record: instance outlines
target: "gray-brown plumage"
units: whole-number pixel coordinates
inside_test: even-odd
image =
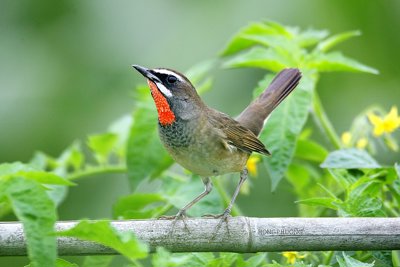
[[[134,65],[133,67],[148,79],[149,86],[158,111],[159,123],[159,134],[162,142],[175,161],[185,168],[202,177],[206,190],[179,211],[175,218],[183,217],[188,209],[211,191],[212,183],[209,177],[234,172],[240,172],[240,181],[234,193],[230,203],[222,215],[224,220],[229,215],[233,204],[241,186],[247,178],[246,163],[250,155],[254,152],[266,155],[271,155],[257,136],[262,129],[265,120],[270,114],[290,93],[297,85],[301,77],[299,69],[285,69],[278,74],[267,89],[242,112],[236,120],[223,113],[209,107],[203,102],[190,82],[186,77],[178,72],[168,69],[148,69]]]

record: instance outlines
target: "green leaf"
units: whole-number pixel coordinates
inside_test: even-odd
[[[42,185],[32,180],[19,177],[10,177],[6,179],[0,179],[0,199],[5,197],[11,205],[16,216],[23,224],[27,245],[28,256],[31,262],[30,264],[32,267],[55,266],[56,262],[56,239],[53,234],[56,217],[56,211],[54,203],[50,199]]]
[[[200,95],[211,89],[212,83],[212,79],[207,77],[208,76],[210,71],[215,65],[215,61],[213,60],[210,60],[199,63],[192,67],[187,71],[185,73],[188,78],[193,84],[195,86],[196,90]]]
[[[381,167],[366,151],[353,148],[348,149],[344,149],[338,150],[331,152],[325,160],[321,165],[322,168],[332,168],[355,169],[372,169]]]
[[[362,32],[358,31],[347,31],[349,32],[345,32],[338,34],[334,35],[319,43],[317,47],[317,49],[323,52],[325,52],[329,50],[336,45],[345,41],[353,37],[360,36]]]
[[[63,259],[59,258],[56,261],[56,267],[80,267],[77,264],[69,262]]]
[[[338,262],[340,267],[373,267],[374,265],[374,263],[368,264],[370,263],[364,263],[353,258],[349,256],[344,252],[342,252],[343,257],[339,256],[336,257],[337,261]]]
[[[169,252],[165,249],[161,247],[157,247],[156,252],[153,256],[152,259],[152,266],[162,267],[183,266],[189,266],[191,267],[196,266],[200,266],[196,264],[193,264],[191,261],[192,255],[189,253],[183,253],[179,254],[177,253],[173,254]]]
[[[260,139],[272,153],[272,156],[263,161],[271,178],[272,185],[271,186],[272,190],[275,190],[278,184],[287,170],[290,163],[294,155],[298,135],[299,135],[307,119],[312,99],[312,93],[314,86],[314,81],[305,75],[298,87],[288,98],[284,100],[272,114],[268,120],[264,129],[261,133]]]
[[[328,36],[329,32],[326,30],[322,30],[308,29],[298,34],[295,39],[299,46],[302,47],[307,47],[312,46],[316,44],[320,41]]]
[[[248,51],[241,53],[224,62],[223,67],[255,67],[262,68],[276,72],[281,70],[286,67],[291,65],[291,62],[287,60],[287,58],[278,53],[273,49],[269,48],[267,49],[259,47],[254,47]]]
[[[296,201],[296,203],[308,205],[313,206],[320,206],[335,210],[338,210],[338,207],[335,205],[331,203],[336,202],[337,202],[337,199],[333,198],[323,197],[315,197],[313,198],[305,199]]]
[[[299,139],[296,146],[295,157],[301,159],[312,161],[319,163],[323,162],[326,157],[327,157],[328,153],[328,151],[322,146],[316,142],[311,140],[304,140]]]
[[[151,218],[159,214],[160,211],[163,210],[166,203],[164,197],[160,194],[144,194],[136,193],[131,195],[121,197],[113,207],[114,213],[114,218],[134,219],[138,219]]]
[[[244,35],[253,34],[259,35],[276,34],[277,30],[270,26],[265,23],[253,23],[248,26],[240,30],[240,32],[238,33],[231,39],[226,47],[222,53],[222,56],[227,56],[248,48],[256,44],[254,41],[243,38]]]
[[[89,136],[88,139],[88,145],[91,150],[95,153],[96,160],[100,163],[106,163],[112,151],[114,150],[117,143],[118,137],[116,134],[112,133],[104,133],[106,134],[93,135]]]
[[[159,138],[157,127],[157,113],[155,109],[144,106],[135,110],[133,115],[134,119],[129,138],[127,150],[127,163],[129,180],[132,190],[135,190],[138,184],[147,177],[156,177],[173,164],[172,158],[168,155]]]
[[[354,59],[348,58],[344,56],[339,52],[333,52],[324,54],[315,52],[311,56],[306,62],[307,68],[311,69],[315,69],[321,72],[343,71],[348,72],[362,72],[374,74],[379,74],[378,70],[360,63]]]
[[[114,257],[115,256],[104,256],[96,255],[94,256],[86,256],[82,265],[82,267],[108,267],[112,261]]]
[[[57,232],[57,236],[72,237],[77,238],[82,240],[91,241],[98,243],[111,248],[120,253],[127,258],[133,261],[147,257],[149,250],[148,245],[136,239],[136,238],[132,232],[119,232],[111,225],[109,221],[94,221],[82,220],[72,228],[64,231]]]
[[[263,266],[264,262],[265,263],[267,255],[266,253],[256,253],[256,254],[252,256],[246,260],[244,260],[242,256],[238,258],[235,266],[238,267],[252,267]]]
[[[35,168],[29,165],[18,162],[12,163],[6,163],[0,164],[0,177],[15,177],[17,176],[22,177],[36,181],[40,183],[46,184],[67,185],[75,185],[75,184],[53,173],[51,173],[41,170]]]
[[[397,163],[395,163],[394,167],[397,175],[400,180],[400,165]]]

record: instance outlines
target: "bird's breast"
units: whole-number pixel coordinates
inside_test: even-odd
[[[214,176],[232,172],[240,172],[244,167],[249,156],[249,154],[240,150],[227,146],[226,143],[217,132],[204,121],[199,120],[195,121],[178,121],[173,124],[165,126],[159,124],[159,129],[160,139],[174,160],[185,168],[196,174],[203,176]]]

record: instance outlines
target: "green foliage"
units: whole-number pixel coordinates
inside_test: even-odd
[[[274,156],[264,163],[271,177],[272,190],[274,190],[287,171],[290,163],[294,156],[297,139],[307,119],[318,79],[317,72],[332,71],[351,71],[377,73],[374,69],[364,65],[337,52],[325,53],[332,47],[354,36],[359,35],[358,32],[348,32],[327,38],[327,31],[319,31],[313,30],[301,31],[297,28],[291,27],[286,27],[274,22],[267,22],[263,23],[254,23],[243,29],[230,41],[221,55],[230,57],[224,63],[224,67],[255,67],[277,72],[286,67],[299,67],[303,73],[303,77],[299,86],[272,114],[260,138],[267,146]]]
[[[77,225],[70,229],[63,231],[57,232],[57,235],[67,237],[72,237],[88,241],[93,241],[108,247],[112,248],[133,262],[134,262],[138,259],[141,259],[147,257],[149,249],[147,245],[143,243],[136,239],[132,232],[119,232],[111,225],[109,221],[99,221],[93,222],[85,220],[81,220]]]
[[[374,159],[376,143],[383,143],[390,149],[395,149],[398,144],[388,131],[379,141],[373,133],[375,125],[371,125],[367,114],[374,112],[381,115],[386,113],[376,107],[368,109],[355,118],[350,131],[351,140],[347,143],[340,139],[325,113],[316,91],[320,72],[343,71],[378,73],[373,69],[330,49],[351,38],[360,35],[357,30],[330,36],[327,30],[303,30],[268,21],[250,24],[233,37],[221,54],[223,67],[255,67],[275,73],[286,67],[297,67],[301,69],[303,77],[297,89],[273,112],[259,137],[272,153],[272,157],[261,159],[268,172],[274,190],[285,176],[296,197],[300,216],[365,216],[400,216],[400,166],[393,162],[392,166],[385,166]],[[119,197],[113,207],[113,217],[119,219],[142,219],[158,217],[181,207],[202,191],[202,182],[198,177],[189,174],[176,165],[160,143],[157,130],[157,113],[147,86],[138,86],[133,93],[137,104],[132,113],[118,120],[105,132],[89,136],[85,142],[74,142],[57,158],[38,151],[28,165],[18,162],[0,164],[0,217],[12,212],[23,224],[31,262],[29,266],[78,266],[57,257],[54,226],[57,216],[57,206],[64,201],[69,186],[76,185],[73,181],[100,174],[127,173],[131,189],[130,194]],[[126,257],[129,266],[141,266],[143,262],[158,266],[268,266],[272,267],[289,266],[386,266],[399,261],[399,256],[395,253],[385,251],[348,253],[314,252],[259,253],[251,255],[231,253],[190,253],[174,254],[160,247],[151,256],[148,246],[137,240],[132,233],[116,231],[109,221],[92,222],[83,220],[73,228],[56,234],[95,242],[110,247]],[[230,199],[220,181],[214,182],[215,189],[206,198],[189,210],[189,215],[199,216],[208,213],[220,213]],[[210,90],[212,83],[209,72],[217,64],[215,60],[198,64],[186,73],[200,93]],[[82,266],[112,266],[113,256],[90,256],[85,258]],[[267,73],[252,94],[255,98],[267,87],[274,75]],[[327,137],[326,142],[317,141],[312,131],[320,131]],[[316,124],[303,129],[311,113]],[[364,147],[359,142],[363,137],[368,144]],[[234,213],[241,215],[240,209],[234,208]],[[397,115],[390,117],[393,123],[397,120]]]

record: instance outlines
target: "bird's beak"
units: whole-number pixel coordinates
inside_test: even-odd
[[[151,70],[141,66],[137,65],[132,65],[133,69],[134,68],[145,77],[151,81],[160,83],[161,82],[160,79],[156,76],[155,76]]]

